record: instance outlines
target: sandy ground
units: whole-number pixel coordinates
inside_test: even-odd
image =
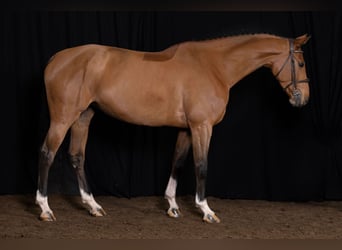
[[[106,196],[95,197],[107,212],[107,217],[91,217],[83,207],[79,196],[49,195],[49,204],[57,218],[57,222],[43,222],[38,219],[40,208],[34,204],[34,195],[2,195],[0,199],[0,239],[16,239],[20,238],[29,239],[342,239],[342,202],[333,201],[315,202],[277,202],[265,201],[220,199],[208,196],[208,203],[221,219],[221,224],[209,224],[202,222],[202,215],[194,206],[194,197],[190,196],[179,197],[178,201],[183,217],[176,219],[170,218],[166,215],[167,201],[162,197],[141,197],[128,199]]]

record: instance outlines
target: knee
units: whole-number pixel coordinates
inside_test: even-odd
[[[45,143],[41,148],[40,151],[40,162],[44,164],[42,165],[51,165],[54,158],[54,153],[48,149],[48,148]]]
[[[81,166],[83,159],[83,157],[81,153],[76,153],[78,154],[70,154],[70,161],[73,167],[73,168],[77,170]]]

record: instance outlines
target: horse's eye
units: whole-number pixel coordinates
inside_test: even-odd
[[[303,62],[298,62],[299,67],[304,67],[305,63]]]

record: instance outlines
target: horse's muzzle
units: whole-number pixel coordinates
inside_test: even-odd
[[[297,107],[302,107],[307,104],[308,100],[308,98],[305,98],[300,90],[301,89],[296,89],[294,90],[293,91],[292,96],[289,101],[292,106]]]

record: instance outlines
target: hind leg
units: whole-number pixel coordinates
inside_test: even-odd
[[[178,218],[180,215],[178,204],[176,202],[176,198],[177,178],[179,173],[179,169],[183,166],[191,144],[191,138],[190,134],[188,130],[181,130],[178,135],[172,166],[171,174],[165,193],[165,197],[168,201],[169,205],[169,208],[167,212],[170,217]]]
[[[36,194],[36,202],[40,207],[42,211],[40,215],[40,219],[44,221],[55,221],[56,219],[53,213],[48,204],[47,192],[48,178],[48,173],[50,168],[52,164],[57,151],[64,138],[69,126],[64,123],[54,123],[52,122],[49,129],[46,137],[40,151],[39,163],[38,176],[38,186]]]
[[[94,114],[93,110],[89,108],[80,115],[79,119],[75,121],[71,128],[71,132],[69,152],[72,165],[77,175],[79,187],[80,192],[83,204],[86,206],[90,214],[94,216],[101,216],[106,215],[105,211],[102,208],[94,199],[87,182],[84,169],[85,148],[88,135],[88,131],[90,122]]]

